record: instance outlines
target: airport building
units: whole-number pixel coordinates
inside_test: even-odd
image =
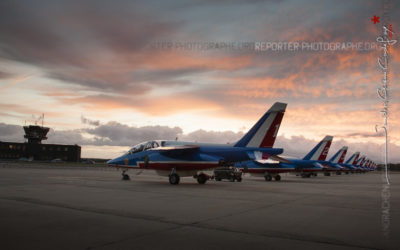
[[[46,144],[42,144],[42,140],[46,140],[48,138],[46,136],[50,128],[41,126],[33,125],[23,127],[25,132],[24,138],[28,141],[24,143],[12,142],[0,142],[0,159],[15,159],[26,158],[36,160],[48,161],[50,160],[59,159],[63,161],[68,161],[75,162],[80,161],[81,155],[81,147],[77,145]]]

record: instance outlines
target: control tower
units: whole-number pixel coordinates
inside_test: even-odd
[[[50,128],[48,127],[39,126],[35,125],[28,125],[30,126],[25,126],[23,127],[25,132],[24,138],[28,139],[28,144],[41,144],[42,139],[43,140],[46,140],[47,138],[46,136],[49,131]]]

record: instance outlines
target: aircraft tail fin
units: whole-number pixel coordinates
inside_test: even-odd
[[[361,164],[363,164],[366,157],[367,156],[363,156],[359,158],[356,164],[357,166],[361,166]]]
[[[348,147],[346,146],[342,148],[344,148],[344,149],[340,158],[339,159],[338,163],[340,164],[344,163],[344,160],[347,153]]]
[[[316,145],[303,159],[304,160],[312,160],[325,161],[329,151],[333,138],[333,136],[325,136],[325,138]]]
[[[333,156],[332,157],[329,161],[333,163],[343,163],[344,161],[345,156],[347,152],[348,147],[346,146],[343,147]]]
[[[349,164],[354,165],[358,159],[360,152],[355,152],[345,163],[345,164]]]
[[[274,144],[283,116],[286,109],[287,104],[285,103],[276,102],[260,119],[234,146],[237,147],[259,147],[272,148]]]

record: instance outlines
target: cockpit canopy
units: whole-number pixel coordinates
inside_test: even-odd
[[[156,141],[147,141],[136,145],[127,152],[127,154],[131,154],[139,152],[148,150],[154,148],[160,147],[160,142]]]

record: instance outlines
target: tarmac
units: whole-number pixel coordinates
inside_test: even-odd
[[[120,172],[112,168],[58,163],[47,163],[37,164],[0,162],[0,249],[6,249],[141,249],[400,249],[400,174],[391,173],[391,186],[384,184],[381,173],[356,174],[336,176],[318,176],[314,178],[302,178],[292,175],[284,174],[281,181],[266,182],[263,178],[244,176],[243,182],[211,181],[201,186],[193,178],[181,178],[180,185],[170,185],[167,178],[158,176],[148,172],[137,175],[130,171],[131,181],[122,181]]]

